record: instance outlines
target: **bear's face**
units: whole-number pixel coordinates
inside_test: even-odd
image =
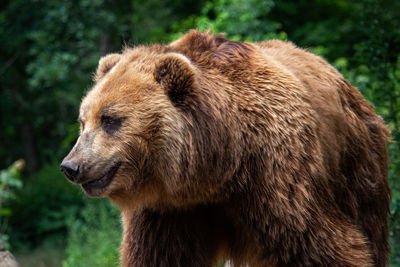
[[[81,104],[79,116],[80,128],[80,136],[72,150],[66,157],[61,165],[61,169],[72,183],[79,184],[87,195],[94,197],[102,197],[129,194],[141,194],[143,190],[150,191],[154,194],[161,190],[167,190],[169,181],[161,181],[156,179],[169,173],[172,180],[179,170],[179,160],[183,142],[183,128],[177,106],[188,89],[192,87],[194,82],[194,71],[186,57],[173,53],[157,53],[137,48],[120,54],[113,54],[101,59],[96,75],[96,83],[83,100]],[[159,190],[153,190],[156,183]]]

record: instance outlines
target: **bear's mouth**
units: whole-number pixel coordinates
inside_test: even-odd
[[[90,195],[97,195],[102,193],[103,189],[105,189],[110,184],[113,179],[114,176],[121,165],[121,162],[118,162],[115,164],[104,173],[101,177],[82,184],[82,188]]]

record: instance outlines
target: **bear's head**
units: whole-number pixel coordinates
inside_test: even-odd
[[[156,45],[151,47],[140,47],[125,50],[122,54],[111,54],[101,59],[95,77],[95,84],[82,101],[79,114],[80,130],[80,135],[75,145],[63,161],[60,167],[69,181],[80,185],[85,193],[92,197],[106,197],[126,199],[127,195],[131,196],[137,194],[136,198],[141,198],[155,196],[159,198],[178,188],[176,177],[180,172],[181,160],[181,152],[184,148],[184,126],[178,110],[186,98],[196,86],[196,70],[188,58],[180,54],[170,51],[165,47]],[[159,177],[168,177],[160,181]]]
[[[239,141],[243,139],[240,128],[241,124],[232,113],[240,107],[227,111],[232,104],[232,99],[241,98],[237,87],[242,85],[239,77],[248,76],[249,63],[248,56],[253,50],[249,44],[229,41],[223,37],[192,31],[168,45],[141,46],[125,50],[120,54],[111,54],[101,59],[95,77],[95,84],[82,101],[78,119],[81,125],[79,138],[71,151],[62,162],[61,169],[72,183],[81,185],[84,192],[91,197],[109,197],[120,206],[137,201],[147,204],[164,205],[168,208],[172,205],[188,205],[213,201],[227,197],[229,188],[224,185],[240,167],[240,158],[245,148]],[[227,90],[233,91],[228,95]]]

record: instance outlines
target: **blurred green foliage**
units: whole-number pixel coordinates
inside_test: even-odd
[[[67,247],[67,257],[63,266],[114,266],[118,263],[117,252],[121,232],[118,212],[105,200],[87,200],[76,186],[69,185],[58,170],[58,164],[71,147],[77,138],[79,126],[76,121],[80,99],[91,85],[91,80],[99,58],[106,53],[120,50],[125,45],[172,41],[191,28],[226,33],[226,37],[234,40],[259,41],[274,38],[289,40],[322,56],[337,67],[376,107],[377,112],[383,116],[392,133],[393,143],[389,144],[390,162],[389,179],[392,190],[392,200],[390,220],[391,263],[395,266],[400,264],[400,21],[400,2],[391,0],[301,0],[297,1],[279,0],[164,0],[82,0],[72,1],[50,0],[6,0],[0,2],[0,125],[0,169],[7,169],[17,158],[25,158],[28,170],[22,175],[23,188],[13,187],[14,199],[8,200],[3,216],[7,215],[9,221],[7,229],[11,246],[21,250],[31,250],[45,241]],[[8,183],[11,190],[9,171],[0,173],[0,185]]]
[[[8,217],[12,215],[12,211],[7,205],[9,201],[15,198],[14,190],[22,187],[22,183],[20,179],[20,176],[25,164],[24,160],[21,159],[13,163],[8,169],[0,171],[0,241],[7,250],[10,247],[8,242],[9,236],[5,232],[7,228],[8,221]]]
[[[217,1],[208,1],[201,11],[201,15],[194,18],[194,28],[197,28],[203,31],[212,30],[217,33],[222,32],[227,34],[231,40],[246,41],[260,41],[275,38],[283,39],[286,37],[285,33],[276,34],[281,24],[271,21],[268,17],[268,15],[274,5],[274,1],[270,0],[217,0]]]
[[[47,238],[64,240],[64,234],[68,228],[68,220],[75,217],[79,213],[80,207],[83,207],[84,198],[79,188],[75,186],[71,186],[60,172],[58,166],[60,164],[55,162],[44,166],[39,171],[24,181],[24,186],[20,189],[15,191],[16,198],[9,206],[14,213],[9,220],[9,226],[10,242],[22,250],[30,250],[34,247],[39,245]]]
[[[119,259],[119,250],[122,230],[120,220],[120,213],[116,208],[112,206],[108,200],[102,199],[91,199],[84,202],[86,206],[75,218],[68,220],[69,231],[67,251],[67,260],[63,263],[63,267],[84,267],[88,266],[105,267],[114,267],[118,265]]]

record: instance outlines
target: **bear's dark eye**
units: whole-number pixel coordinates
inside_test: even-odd
[[[104,115],[101,118],[101,126],[104,131],[109,134],[112,134],[119,129],[122,123],[122,118],[113,117]]]

